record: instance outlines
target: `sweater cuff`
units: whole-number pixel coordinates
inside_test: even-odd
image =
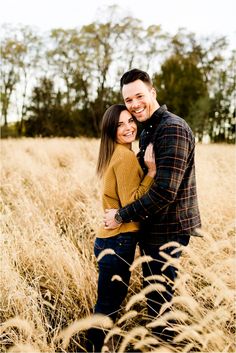
[[[141,184],[145,186],[145,187],[149,187],[153,184],[154,180],[154,178],[150,177],[152,176],[146,175],[142,181]]]

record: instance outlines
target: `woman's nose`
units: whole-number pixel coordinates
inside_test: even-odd
[[[132,128],[132,124],[128,122],[125,126],[126,130],[130,130]]]

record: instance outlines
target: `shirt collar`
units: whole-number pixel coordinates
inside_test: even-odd
[[[148,120],[143,123],[143,125],[144,129],[151,128],[158,123],[163,114],[163,113],[167,111],[167,107],[164,103],[164,105],[160,106],[152,115]]]

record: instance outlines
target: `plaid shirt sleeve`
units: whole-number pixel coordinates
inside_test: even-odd
[[[194,139],[190,131],[180,124],[164,124],[161,128],[154,142],[154,146],[156,158],[157,170],[156,176],[153,184],[149,191],[136,201],[120,209],[119,212],[124,222],[137,221],[143,220],[156,213],[162,212],[166,207],[175,200],[178,190],[185,173],[188,163],[189,156],[194,149]]]

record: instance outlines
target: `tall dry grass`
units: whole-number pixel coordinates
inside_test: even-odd
[[[97,269],[93,251],[93,242],[97,228],[102,218],[102,211],[100,203],[100,183],[95,174],[95,167],[98,150],[98,139],[35,139],[5,140],[1,141],[1,318],[0,336],[2,351],[17,352],[78,352],[83,350],[84,332],[93,322],[104,326],[108,333],[107,340],[115,345],[115,350],[122,352],[129,350],[172,352],[188,352],[197,350],[203,352],[232,352],[236,351],[234,322],[235,316],[234,296],[235,286],[234,254],[235,244],[235,152],[233,146],[223,145],[198,145],[196,151],[196,162],[199,198],[203,227],[204,238],[192,238],[189,246],[184,250],[179,269],[180,274],[176,286],[176,295],[172,303],[172,318],[177,319],[177,324],[172,328],[178,332],[174,345],[167,345],[157,348],[157,338],[151,335],[151,328],[170,319],[170,314],[165,314],[160,318],[149,321],[145,320],[146,310],[144,301],[145,295],[141,287],[140,258],[132,268],[132,279],[128,297],[117,324],[111,328],[111,323],[101,318],[89,318],[96,296]],[[161,279],[157,288],[161,288]]]

